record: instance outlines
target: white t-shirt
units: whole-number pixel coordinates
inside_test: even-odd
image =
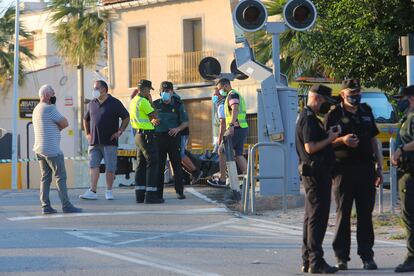
[[[33,114],[33,121],[35,141],[34,143],[33,150],[35,153],[43,155],[47,157],[54,157],[62,153],[60,149],[60,145],[61,135],[57,122],[58,122],[65,118],[58,112],[55,105],[48,104],[41,102],[34,108]]]
[[[217,115],[218,119],[225,119],[224,101],[218,105],[217,108]]]

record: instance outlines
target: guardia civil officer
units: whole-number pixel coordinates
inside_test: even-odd
[[[157,189],[158,177],[158,155],[157,146],[155,140],[155,126],[159,124],[156,113],[152,105],[151,91],[152,87],[152,82],[148,80],[141,80],[138,86],[138,92],[135,97],[131,100],[129,109],[130,117],[132,127],[137,130],[135,137],[135,141],[137,148],[137,161],[138,163],[135,176],[136,194],[136,202],[140,204],[144,202],[148,204],[157,203],[162,203],[165,201],[158,197]]]
[[[339,270],[347,270],[347,263],[350,259],[351,233],[351,228],[350,220],[353,203],[355,201],[357,217],[357,234],[358,254],[362,260],[362,267],[369,270],[378,269],[373,257],[374,234],[372,220],[372,213],[375,202],[376,187],[382,183],[382,162],[378,149],[377,140],[375,136],[379,134],[371,108],[366,104],[361,102],[361,87],[358,79],[348,79],[343,81],[340,94],[341,102],[325,116],[325,129],[339,125],[341,129],[341,135],[332,143],[335,152],[337,168],[337,172],[333,184],[333,190],[336,203],[336,231],[333,243],[333,247],[337,260],[337,266]]]
[[[402,123],[399,134],[397,138],[397,148],[392,157],[392,161],[393,165],[397,165],[402,174],[398,183],[400,199],[401,215],[407,234],[407,250],[408,252],[403,263],[397,266],[394,271],[397,272],[414,272],[414,177],[414,135],[413,131],[414,123],[414,84],[403,89],[402,94],[404,98],[400,101],[401,105],[399,106],[405,106],[405,115],[402,120]]]
[[[160,89],[160,99],[154,101],[154,107],[160,119],[160,124],[156,126],[155,132],[156,130],[157,145],[159,153],[158,192],[160,198],[163,198],[164,176],[164,171],[167,155],[168,154],[171,164],[173,168],[175,188],[178,199],[185,199],[185,196],[183,192],[183,174],[181,164],[181,158],[180,149],[181,139],[180,132],[188,127],[188,117],[184,105],[180,99],[176,97],[173,97],[173,83],[166,81],[162,81]]]
[[[302,271],[313,273],[335,273],[338,269],[327,264],[323,257],[323,251],[322,246],[328,222],[331,197],[332,168],[335,158],[331,143],[338,137],[339,129],[332,129],[326,132],[321,121],[318,119],[317,114],[326,114],[332,104],[331,92],[331,88],[321,85],[313,85],[309,91],[307,105],[300,114],[296,127],[296,149],[300,162],[299,171],[305,191],[305,213],[303,231],[302,257],[303,261]]]

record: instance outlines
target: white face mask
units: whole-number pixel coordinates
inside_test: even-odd
[[[100,91],[96,89],[95,88],[92,92],[92,97],[94,98],[98,98],[100,95]]]

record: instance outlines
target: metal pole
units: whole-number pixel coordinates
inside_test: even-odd
[[[26,146],[27,156],[26,156],[28,160],[29,160],[30,156],[29,143],[30,142],[29,135],[29,128],[31,124],[33,124],[32,122],[28,122],[26,126]],[[30,163],[29,161],[26,164],[26,173],[27,189],[30,189]]]
[[[390,181],[391,201],[391,212],[394,213],[397,199],[397,178],[396,169],[394,166],[390,166]],[[392,155],[395,150],[395,142],[393,138],[390,138],[390,152],[389,156],[392,157]]]
[[[414,56],[412,55],[410,55],[406,57],[407,69],[407,86],[414,85]]]
[[[17,190],[18,171],[17,170],[17,138],[18,134],[17,119],[18,108],[19,86],[18,82],[19,80],[19,12],[20,14],[19,0],[16,0],[15,17],[15,34],[14,57],[14,63],[13,86],[13,106],[12,112],[13,124],[12,147],[12,189]]]
[[[274,70],[274,74],[276,82],[278,85],[280,82],[280,51],[279,34],[273,34],[272,37],[272,59]]]

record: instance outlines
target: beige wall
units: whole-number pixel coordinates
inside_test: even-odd
[[[177,1],[149,6],[142,6],[138,8],[117,11],[119,18],[113,21],[113,25],[114,79],[114,94],[122,97],[128,95],[132,89],[129,86],[128,27],[141,26],[145,25],[147,29],[148,57],[148,78],[153,81],[155,87],[157,90],[161,81],[165,80],[167,73],[167,56],[173,54],[178,54],[182,53],[184,48],[183,29],[183,19],[202,18],[203,40],[203,51],[213,51],[220,55],[219,58],[222,66],[223,72],[229,72],[230,64],[233,59],[233,52],[235,47],[232,21],[231,16],[230,5],[228,0],[199,0],[197,1]],[[211,89],[195,89],[194,98],[200,96],[210,96]]]

